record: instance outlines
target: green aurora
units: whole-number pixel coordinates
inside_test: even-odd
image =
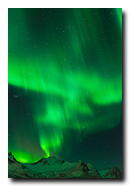
[[[48,157],[51,155],[56,155],[61,157],[65,153],[68,157],[73,147],[77,144],[86,142],[86,136],[91,136],[100,132],[110,131],[121,123],[122,117],[122,9],[79,9],[76,8],[72,9],[34,9],[10,8],[8,11],[8,73],[9,95],[9,143],[8,150],[12,152],[18,161],[23,162],[35,162],[43,156]],[[63,147],[67,147],[66,148],[63,154]],[[78,157],[80,160],[80,153]]]

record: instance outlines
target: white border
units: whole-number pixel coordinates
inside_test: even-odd
[[[1,43],[0,46],[1,55],[0,62],[1,63],[0,67],[1,71],[0,76],[0,88],[1,86],[0,93],[0,109],[1,119],[0,142],[0,151],[1,149],[0,157],[2,168],[1,166],[0,173],[1,177],[0,181],[0,185],[7,185],[7,155],[6,157],[7,149],[7,8],[129,8],[130,6],[130,2],[125,0],[121,1],[113,0],[106,1],[102,0],[88,1],[83,0],[77,1],[71,0],[61,1],[57,0],[39,1],[40,0],[34,1],[30,1],[24,0],[20,1],[14,0],[4,0],[6,1],[1,1],[0,16],[0,23],[1,27],[0,38]],[[129,83],[130,81],[130,75],[129,77]],[[129,72],[130,70],[130,65],[129,67]],[[129,116],[130,114],[130,109],[129,111]],[[130,138],[129,140],[129,145],[130,143]],[[130,87],[129,90],[130,92]],[[130,170],[129,173],[130,175]]]

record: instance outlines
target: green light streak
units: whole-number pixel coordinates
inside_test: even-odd
[[[121,32],[122,30],[122,8],[117,8],[115,9],[117,14],[117,15],[120,26]]]
[[[27,90],[32,90],[49,94],[53,94],[61,96],[71,102],[70,104],[75,102],[81,95],[80,93],[80,89],[82,89],[83,95],[81,96],[85,97],[87,92],[94,101],[99,104],[109,104],[114,102],[118,102],[122,100],[122,78],[121,76],[117,77],[116,86],[115,85],[113,80],[111,79],[102,79],[99,75],[89,74],[80,74],[76,73],[70,74],[69,73],[65,74],[64,81],[60,82],[57,80],[60,78],[57,73],[57,77],[53,76],[55,78],[49,78],[47,74],[49,73],[48,71],[41,75],[38,74],[38,69],[37,71],[35,65],[31,65],[33,66],[28,69],[29,68],[24,65],[24,70],[16,63],[10,62],[9,60],[8,82],[13,85],[18,86]],[[86,111],[90,113],[92,113],[91,109],[86,107]],[[54,72],[52,67],[50,70],[51,74],[55,74],[55,70]],[[58,71],[60,75],[60,72],[58,68],[56,69],[58,74]],[[33,61],[32,64],[36,64]],[[65,86],[62,85],[64,84]]]
[[[61,144],[63,141],[62,133],[60,136],[60,132],[58,133],[54,133],[54,134],[52,133],[50,137],[42,133],[40,132],[42,131],[39,131],[40,143],[41,147],[45,153],[44,157],[46,158],[50,156],[51,155],[53,154],[50,152],[56,152],[61,148]],[[47,130],[46,133],[48,133]]]
[[[49,151],[45,146],[43,142],[43,146],[41,142],[41,148],[45,151],[46,155],[45,154],[44,158],[48,158],[50,155],[50,153]]]

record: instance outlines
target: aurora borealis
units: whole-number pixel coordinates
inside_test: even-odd
[[[44,8],[36,9],[9,8],[8,13],[8,106],[8,150],[12,152],[18,161],[23,162],[34,162],[38,160],[42,157],[47,157],[54,155],[70,161],[82,159],[94,163],[98,167],[105,162],[113,165],[113,162],[121,168],[122,162],[122,137],[121,133],[122,119],[122,9],[108,9],[66,8]]]

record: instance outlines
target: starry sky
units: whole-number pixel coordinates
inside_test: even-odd
[[[48,157],[53,155],[65,160],[74,162],[80,160],[91,163],[98,169],[109,167],[117,166],[122,170],[122,9],[118,8],[111,9],[107,8],[102,9],[96,8],[94,9],[84,8],[10,8],[8,10],[8,151],[11,151],[18,161],[25,163],[35,162],[44,157]]]

